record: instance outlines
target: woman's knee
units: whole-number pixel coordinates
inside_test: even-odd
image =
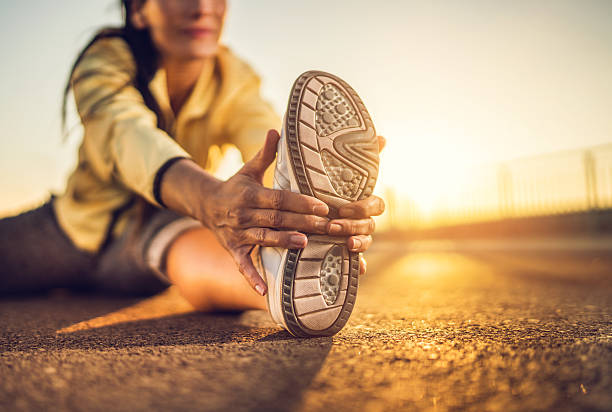
[[[240,273],[234,261],[227,250],[220,245],[214,235],[206,229],[202,228],[186,232],[175,241],[168,252],[167,261],[167,268],[170,279],[177,287],[183,296],[197,309],[203,311],[216,311],[258,309],[265,309],[265,299],[253,290]]]
[[[230,270],[236,270],[232,259],[228,252],[219,244],[213,234],[205,228],[189,230],[182,234],[173,242],[168,251],[166,263],[167,272],[171,282],[176,285],[183,295],[198,310],[216,310],[218,292],[223,280],[223,274]]]

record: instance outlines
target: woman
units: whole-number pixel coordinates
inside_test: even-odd
[[[172,283],[195,308],[205,311],[220,310],[265,309],[266,286],[249,255],[255,245],[288,248],[303,248],[307,241],[304,233],[326,234],[333,223],[342,228],[333,234],[347,237],[347,247],[354,252],[362,252],[371,244],[372,215],[382,213],[383,202],[374,196],[346,206],[339,219],[329,220],[327,204],[310,196],[262,187],[263,176],[275,157],[280,120],[259,95],[259,80],[250,68],[219,43],[226,9],[226,0],[123,0],[124,27],[100,31],[76,60],[65,94],[72,88],[85,131],[77,166],[68,181],[66,192],[40,208],[0,221],[0,293],[34,292],[59,287],[150,295]],[[210,168],[209,148],[233,143],[248,161],[238,173],[226,181],[217,180],[206,168]],[[227,211],[234,211],[244,218],[231,219]]]

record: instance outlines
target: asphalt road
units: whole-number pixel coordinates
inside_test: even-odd
[[[449,247],[447,243],[404,246],[398,243],[378,242],[369,255],[369,273],[361,282],[356,308],[346,328],[333,338],[295,339],[275,327],[264,312],[210,315],[194,313],[172,291],[149,299],[121,299],[96,296],[76,296],[58,292],[39,298],[0,300],[0,410],[138,411],[143,410],[300,410],[304,411],[383,410],[464,410],[483,411],[570,410],[611,411],[612,403],[612,251],[604,247],[594,248],[490,247]]]

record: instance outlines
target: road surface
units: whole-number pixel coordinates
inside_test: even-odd
[[[484,242],[449,247],[449,243],[400,244],[379,241],[368,255],[369,273],[361,282],[356,308],[346,328],[333,338],[295,339],[277,328],[262,311],[216,315],[193,313],[173,290],[147,300],[74,295],[59,291],[47,296],[0,301],[0,410],[138,411],[151,410],[253,410],[344,411],[453,410],[494,411],[559,410],[611,411],[612,403],[612,250],[595,241],[595,247],[540,247],[519,242],[512,247]]]

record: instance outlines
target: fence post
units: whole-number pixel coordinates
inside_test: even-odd
[[[509,169],[506,164],[501,164],[498,169],[498,196],[499,212],[501,217],[507,217],[513,215],[514,204],[512,182],[512,177]]]
[[[598,193],[597,182],[595,158],[590,150],[585,151],[583,156],[583,160],[585,175],[585,184],[586,190],[587,208],[590,210],[598,209]]]
[[[387,202],[386,208],[389,224],[389,225],[392,230],[397,228],[396,213],[397,212],[396,207],[396,202],[395,189],[389,186],[386,186],[385,191],[385,195]]]

